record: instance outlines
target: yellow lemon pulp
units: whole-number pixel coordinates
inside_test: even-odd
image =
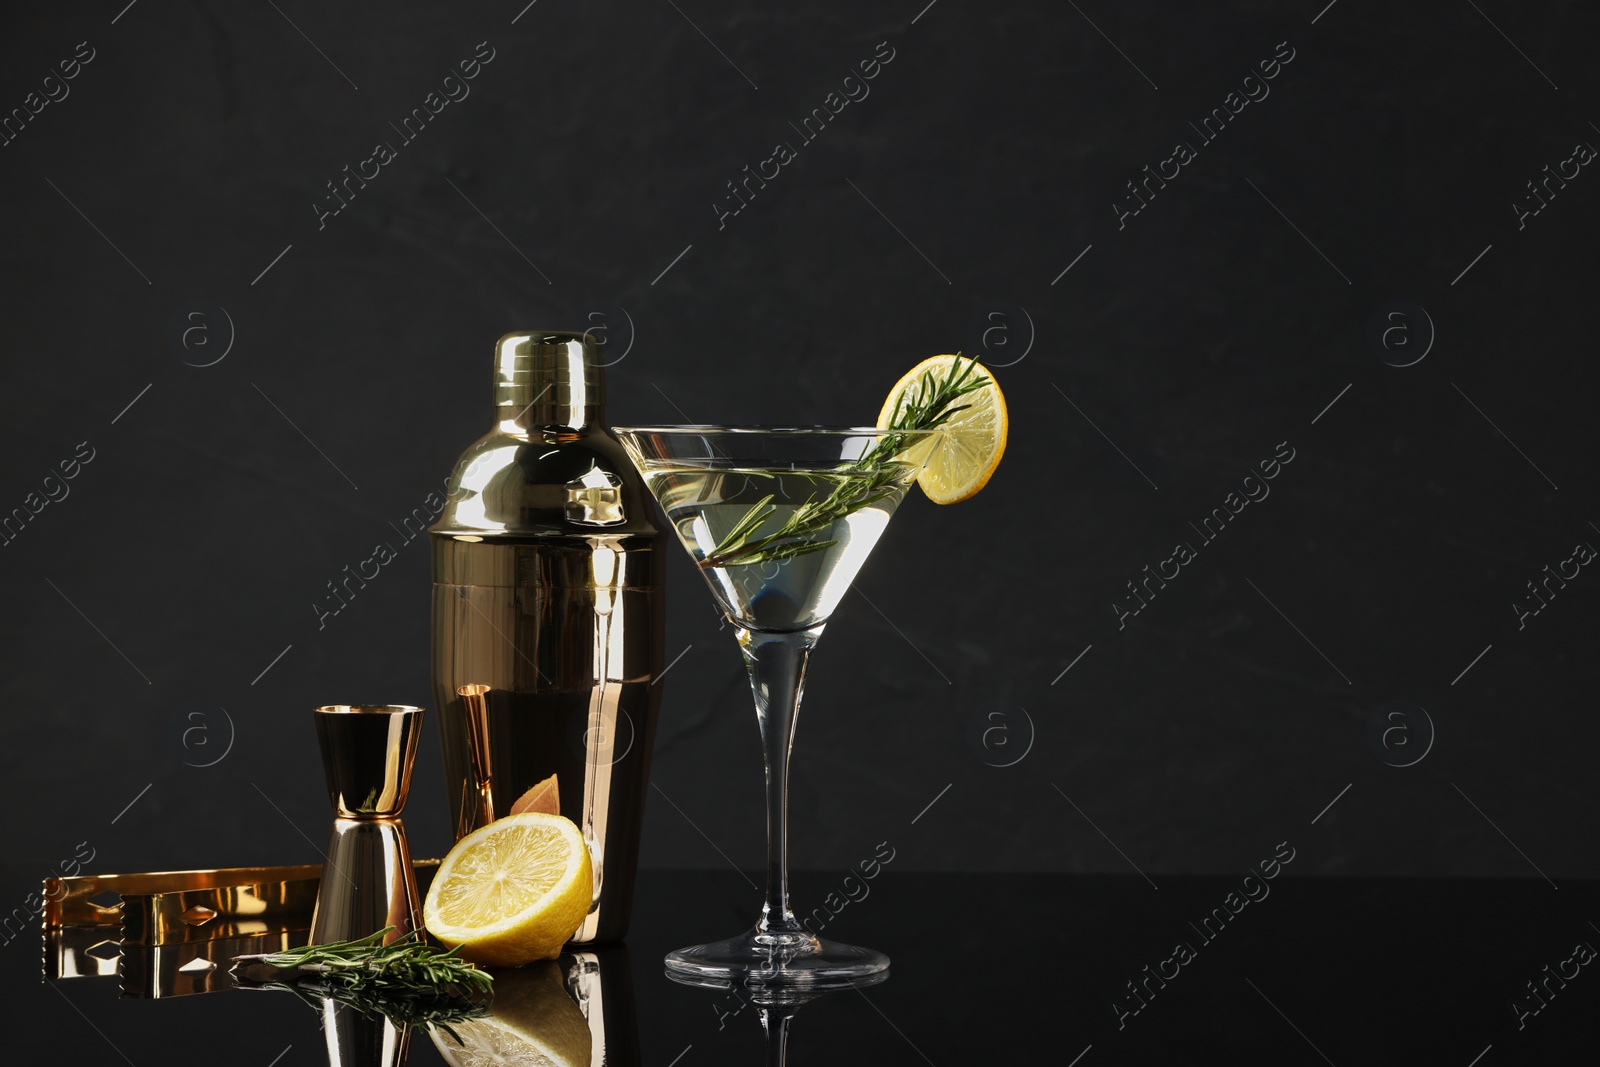
[[[576,825],[559,815],[527,812],[495,821],[461,839],[447,854],[429,889],[423,912],[427,932],[449,947],[461,946],[461,955],[472,962],[517,967],[536,959],[554,959],[581,923],[592,902],[593,878],[589,851]]]
[[[1008,432],[1008,416],[1004,397],[992,373],[981,364],[974,364],[970,372],[984,381],[984,386],[960,397],[955,406],[967,405],[944,424],[945,432],[923,448],[930,451],[917,483],[929,499],[940,505],[961,502],[976,494],[986,484],[998,466],[1005,449]],[[964,371],[968,360],[956,355],[938,355],[923,361],[902,377],[891,390],[878,417],[877,428],[887,430],[903,400],[916,400],[925,372],[935,381],[942,381],[959,361]]]

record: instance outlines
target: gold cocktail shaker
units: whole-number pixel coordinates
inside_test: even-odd
[[[619,940],[627,930],[659,698],[663,651],[663,533],[654,520],[650,497],[619,444],[603,426],[604,373],[595,339],[583,332],[532,331],[507,334],[495,346],[495,426],[462,455],[451,476],[444,512],[430,530],[433,553],[432,664],[453,830],[458,838],[543,794],[580,828],[591,850],[595,880],[594,901],[574,942]]]

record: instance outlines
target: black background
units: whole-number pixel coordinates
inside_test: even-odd
[[[1512,200],[1596,131],[1593,9],[1457,3],[987,5],[967,0],[732,8],[704,4],[236,5],[112,1],[10,11],[0,43],[0,109],[14,108],[86,39],[96,56],[0,155],[5,210],[1,510],[10,513],[86,440],[95,459],[0,551],[6,706],[0,769],[12,901],[88,841],[92,872],[314,861],[328,820],[308,708],[333,701],[427,703],[427,552],[415,542],[321,631],[311,602],[444,479],[457,453],[489,425],[491,342],[512,328],[605,326],[625,355],[609,372],[612,422],[870,422],[892,381],[927,354],[985,346],[1011,404],[1011,447],[988,489],[959,508],[907,502],[818,648],[794,753],[793,853],[798,867],[847,867],[892,840],[902,869],[1233,873],[1294,839],[1298,874],[1596,876],[1594,591],[1587,569],[1520,631],[1511,602],[1580,541],[1600,542],[1592,499],[1594,182],[1588,167],[1520,230]],[[762,838],[759,749],[737,652],[685,558],[671,570],[667,678],[643,861],[649,866],[757,866]],[[1396,369],[1366,337],[1372,313],[1398,299],[1424,307],[1438,336],[1422,362]],[[1213,545],[1188,531],[1283,441],[1296,457]],[[411,144],[390,129],[485,40],[496,58]],[[448,846],[436,748],[429,744],[406,817],[419,855]],[[895,56],[813,144],[791,130],[883,42]],[[1211,144],[1190,130],[1282,43],[1295,57]],[[1201,551],[1124,631],[1111,605],[1181,540]],[[381,139],[399,156],[322,230],[312,204]],[[1120,230],[1113,205],[1181,139],[1199,156]],[[720,230],[714,203],[782,140],[800,156]],[[1414,718],[1387,751],[1368,737],[1374,710],[1396,699],[1426,708],[1435,739]],[[208,331],[181,343],[172,323],[200,308]]]

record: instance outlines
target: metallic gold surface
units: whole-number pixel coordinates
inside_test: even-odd
[[[494,403],[498,422],[523,429],[531,427],[563,427],[578,429],[590,423],[597,423],[604,404],[604,371],[597,357],[599,344],[592,335],[579,331],[538,330],[512,332],[503,336],[496,342]]]
[[[329,1067],[400,1067],[408,1058],[411,1029],[409,1025],[395,1022],[380,1014],[366,1015],[354,1008],[325,998],[322,1003],[322,1027],[325,1040]]]
[[[339,818],[351,819],[390,817],[400,815],[408,794],[410,776],[422,732],[423,709],[413,706],[389,705],[330,705],[315,708],[315,720],[330,800]]]
[[[156,941],[148,931],[143,939],[131,938],[125,935],[120,942],[124,951],[147,947],[160,947],[214,940],[225,940],[246,937],[270,935],[290,930],[309,930],[311,911],[302,911],[297,914],[282,914],[258,918],[203,918],[195,920],[201,925],[189,926],[182,920],[161,931],[162,939]],[[146,900],[151,898],[134,897],[130,900]],[[135,909],[126,909],[132,915]]]
[[[307,928],[317,898],[318,877],[276,882],[146,894],[123,894],[121,939],[125,945],[153,945],[234,937],[268,932],[287,922]]]
[[[616,483],[615,476],[595,469],[567,484],[566,493],[565,514],[570,521],[590,526],[611,526],[625,521],[626,517],[621,486]]]
[[[396,705],[332,705],[316,708],[314,714],[330,799],[336,813],[311,924],[313,944],[367,937],[387,926],[393,928],[384,938],[385,944],[421,928],[419,896],[404,828],[398,817],[406,802],[423,718],[422,708]]]
[[[113,977],[118,974],[121,950],[116,928],[101,926],[78,926],[74,927],[47,927],[43,933],[42,969],[45,980],[93,977]]]
[[[329,864],[319,886],[311,930],[314,944],[365,937],[387,926],[395,927],[384,938],[385,944],[421,928],[420,900],[402,824],[394,819],[356,820],[336,819],[327,850]]]
[[[229,972],[234,957],[238,955],[285,951],[309,944],[307,931],[302,928],[243,937],[157,946],[125,946],[120,971],[122,979],[119,996],[126,999],[164,999],[235,988],[235,983]]]
[[[458,688],[459,706],[465,738],[469,768],[461,783],[462,795],[456,810],[455,836],[457,840],[495,818],[492,785],[492,770],[489,753],[488,712],[486,697],[491,687],[480,684],[469,684]]]
[[[126,896],[136,894],[190,893],[202,890],[221,890],[215,898],[198,898],[194,901],[220,911],[227,907],[219,901],[243,898],[253,892],[264,901],[282,893],[281,883],[319,878],[321,865],[235,868],[94,875],[44,879],[42,895],[47,903],[41,917],[46,927],[72,927],[96,925],[122,926],[124,916],[121,902],[97,903],[93,900],[108,892]]]
[[[196,959],[210,960],[225,969],[231,957],[222,953],[233,945],[232,954],[272,952],[307,944],[322,867],[315,865],[80,876],[46,880],[46,898],[49,903],[42,935],[42,970],[45,980],[124,976],[124,996],[162,997],[223,988]],[[413,877],[424,886],[439,866],[437,858],[413,861]],[[89,902],[108,891],[121,893],[117,903],[107,906]]]
[[[258,921],[275,928],[292,926],[309,927],[322,870],[320,865],[289,866],[97,875],[45,879],[43,895],[48,905],[41,917],[46,933],[63,932],[62,946],[87,946],[109,937],[114,945],[125,939],[132,943],[205,940],[215,935],[195,936],[220,924]],[[428,878],[439,866],[439,859],[413,860],[413,874],[419,881]],[[107,905],[93,902],[107,892],[119,894],[116,901]],[[199,908],[215,913],[209,922],[197,922],[204,914]]]
[[[563,973],[565,990],[578,1006],[591,1032],[592,1062],[608,1067],[637,1067],[641,1062],[637,1016],[631,965],[626,945],[619,944],[593,950],[581,950],[563,954],[558,961]]]
[[[496,425],[461,456],[451,477],[445,510],[430,531],[433,543],[433,672],[452,825],[458,838],[507,812],[531,787],[557,774],[561,814],[578,824],[590,846],[596,878],[594,907],[573,940],[579,943],[619,939],[626,931],[661,686],[655,683],[663,664],[662,534],[655,522],[652,502],[618,442],[601,426],[604,378],[594,340],[581,333],[537,331],[504,336],[496,348]]]

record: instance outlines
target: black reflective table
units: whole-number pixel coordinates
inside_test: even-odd
[[[842,876],[800,871],[793,881],[797,901],[848,900],[826,924],[829,936],[884,949],[894,961],[888,982],[870,988],[829,994],[793,1009],[766,1009],[739,992],[680,987],[662,975],[661,958],[671,947],[740,930],[760,896],[737,872],[644,872],[626,946],[564,960],[562,978],[532,975],[505,984],[526,1022],[550,1031],[555,1063],[572,1054],[574,1025],[587,1011],[610,1064],[661,1067],[778,1062],[769,1043],[784,1033],[788,1064],[945,1064],[1046,1062],[1059,1065],[1225,1063],[1291,1065],[1445,1064],[1457,1066],[1593,1062],[1599,992],[1600,882],[1517,880],[1343,879],[1296,877],[1292,862],[1271,877],[1209,877],[931,874],[888,870],[844,896]],[[309,1067],[329,1060],[318,1012],[284,993],[234,990],[157,1000],[119,999],[116,976],[41,982],[38,937],[31,932],[0,947],[9,1062],[112,1064],[230,1063],[266,1067]],[[411,1035],[409,1064],[446,1063],[425,1032]],[[526,1008],[546,987],[581,993],[582,1006],[563,1000]]]

